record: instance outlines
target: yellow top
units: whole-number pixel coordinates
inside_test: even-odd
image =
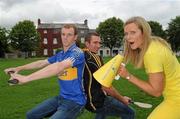
[[[170,50],[162,44],[160,42],[156,41],[152,41],[149,46],[147,52],[145,53],[144,60],[144,66],[147,73],[151,73],[162,72],[165,74],[165,87],[163,93],[164,98],[166,99],[170,99],[175,101],[179,101],[180,103],[180,65],[176,57],[171,50]]]

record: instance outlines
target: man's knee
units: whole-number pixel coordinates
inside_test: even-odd
[[[29,110],[26,114],[26,118],[29,119],[33,119],[32,116],[32,114]]]
[[[26,119],[39,119],[36,117],[36,113],[35,115],[31,110],[27,112],[26,115]]]

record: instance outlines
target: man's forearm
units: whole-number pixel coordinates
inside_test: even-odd
[[[25,70],[35,69],[44,67],[48,65],[49,64],[47,60],[40,60],[33,62],[25,65],[16,67],[16,68],[18,71]]]
[[[27,80],[29,81],[36,80],[43,78],[45,78],[59,74],[63,72],[64,70],[64,69],[68,68],[72,66],[72,64],[71,60],[63,60],[65,61],[54,63],[55,64],[51,64],[44,68],[34,73],[31,73],[33,74],[27,76]]]
[[[29,81],[36,80],[40,79],[45,78],[56,75],[62,72],[64,69],[63,65],[60,64],[62,63],[56,63],[49,65],[46,67],[38,71],[27,76],[27,80]]]
[[[123,101],[124,98],[123,97],[113,86],[112,89],[112,93],[113,91],[112,96],[113,97],[120,101]]]

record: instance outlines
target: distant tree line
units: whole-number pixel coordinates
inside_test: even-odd
[[[123,41],[123,22],[121,19],[114,17],[107,19],[99,24],[99,25],[96,30],[100,35],[102,40],[103,46],[110,48],[112,55],[112,48],[119,46],[117,47],[119,47],[122,45]],[[180,51],[180,16],[176,16],[176,18],[175,19],[171,19],[170,23],[168,25],[167,29],[163,30],[163,28],[161,24],[156,21],[148,21],[149,25],[150,24],[152,31],[152,35],[159,36],[163,38],[169,42],[174,52]]]
[[[40,37],[33,22],[29,20],[25,20],[19,22],[9,30],[0,26],[0,57],[4,57],[5,53],[16,51],[26,52],[26,56],[27,55],[33,51],[36,51],[39,45]],[[112,50],[113,48],[122,46],[123,40],[123,21],[119,18],[113,17],[107,19],[99,24],[96,30],[100,35],[102,40],[102,45],[106,47],[110,48],[111,52],[110,52],[112,55]],[[159,36],[167,40],[170,44],[174,52],[178,52],[180,49],[180,16],[176,16],[176,18],[172,19],[168,25],[167,29],[163,30],[162,25],[156,21],[148,21],[152,29],[152,34],[158,36]]]
[[[29,20],[19,21],[15,26],[14,25],[10,31],[9,29],[9,31],[4,28],[3,29],[0,25],[0,57],[4,57],[6,52],[7,53],[8,53],[16,51],[20,51],[25,53],[25,57],[29,57],[28,56],[31,52],[36,50],[38,48],[39,44],[40,35],[39,35],[33,22]]]

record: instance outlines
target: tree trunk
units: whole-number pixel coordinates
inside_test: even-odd
[[[28,51],[26,51],[25,54],[25,59],[29,58],[28,57]]]
[[[112,48],[110,48],[110,55],[112,58]]]

